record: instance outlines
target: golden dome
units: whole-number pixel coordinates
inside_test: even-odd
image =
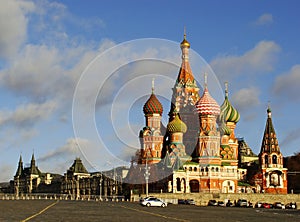
[[[186,34],[184,34],[184,38],[180,45],[182,47],[186,47],[190,48],[190,44],[186,39]]]

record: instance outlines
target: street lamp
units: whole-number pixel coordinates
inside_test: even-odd
[[[147,163],[148,161],[148,156],[146,159],[145,169],[144,178],[145,176],[146,186],[146,196],[148,196],[148,185],[150,173],[149,170],[150,170],[150,166],[149,168]]]
[[[102,172],[100,172],[100,182],[99,180],[100,185],[99,183],[100,189],[99,191],[100,201],[102,201],[102,180],[103,182],[102,176]]]

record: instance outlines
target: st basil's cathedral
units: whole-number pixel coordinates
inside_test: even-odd
[[[232,105],[229,99],[228,84],[225,82],[225,98],[221,107],[210,94],[206,75],[203,93],[199,88],[192,72],[189,61],[189,53],[190,45],[184,33],[184,38],[180,45],[182,62],[173,90],[169,114],[169,121],[166,127],[161,122],[163,106],[155,94],[154,85],[152,83],[152,93],[144,105],[143,110],[145,118],[145,125],[139,135],[141,147],[133,158],[127,178],[129,182],[141,186],[141,192],[144,192],[145,184],[145,173],[149,173],[149,192],[192,193],[202,192],[217,193],[234,193],[241,192],[242,188],[241,182],[246,176],[250,168],[241,164],[241,152],[239,140],[235,135],[235,129],[241,115]],[[268,106],[267,113],[267,119],[260,152],[256,159],[256,170],[252,171],[250,180],[253,181],[252,192],[278,193],[287,193],[287,169],[283,167],[283,157],[279,147],[271,116],[271,110]]]

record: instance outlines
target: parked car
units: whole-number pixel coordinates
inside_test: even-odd
[[[262,206],[262,208],[268,208],[266,209],[272,208],[271,204],[267,203],[263,203]]]
[[[208,206],[217,206],[218,204],[216,200],[209,200],[208,202]]]
[[[191,205],[195,205],[196,204],[194,200],[192,199],[188,199],[184,202],[186,202],[186,204]]]
[[[239,199],[236,204],[237,207],[247,207],[248,205],[248,204],[247,200],[243,199]]]
[[[218,201],[217,205],[218,203],[218,206],[225,207],[225,205],[224,201]]]
[[[284,209],[285,208],[284,204],[283,204],[280,202],[276,202],[273,204],[273,208],[278,209]]]
[[[297,205],[296,202],[291,202],[285,205],[285,209],[297,209]]]
[[[148,197],[150,198],[145,198],[141,203],[142,206],[146,206],[148,207],[153,206],[162,207],[166,207],[167,205],[167,203],[155,197]]]
[[[226,202],[226,207],[233,207],[234,206],[233,201],[232,203],[229,199],[227,203]]]
[[[142,197],[140,198],[140,202],[141,202],[150,198],[156,198],[153,196],[149,196],[144,198]]]
[[[263,203],[259,201],[260,202],[258,202],[255,204],[255,208],[261,208]]]
[[[253,208],[253,202],[252,204],[249,200],[247,206],[249,208]]]
[[[186,204],[186,200],[182,199],[178,199],[178,204]]]

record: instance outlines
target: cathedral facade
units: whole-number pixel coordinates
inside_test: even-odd
[[[133,160],[137,165],[149,165],[150,175],[154,176],[158,174],[154,171],[166,171],[165,179],[155,182],[155,177],[151,183],[154,187],[158,187],[163,191],[175,193],[207,192],[230,193],[235,193],[239,191],[238,186],[243,174],[248,172],[239,167],[239,142],[235,135],[235,129],[241,115],[231,104],[229,100],[227,82],[225,86],[225,98],[221,107],[210,94],[206,75],[202,93],[198,86],[191,69],[189,62],[189,51],[190,45],[185,36],[180,45],[182,53],[182,63],[173,90],[169,114],[169,121],[166,127],[162,126],[161,119],[164,108],[154,93],[154,84],[152,84],[152,93],[143,108],[145,119],[145,125],[139,135],[141,147]],[[273,127],[269,115],[263,142],[261,153],[259,154],[260,166],[257,174],[260,179],[255,185],[260,191],[273,192],[276,185],[276,192],[286,193],[286,170],[283,166],[282,157]],[[128,175],[135,175],[133,165]]]

